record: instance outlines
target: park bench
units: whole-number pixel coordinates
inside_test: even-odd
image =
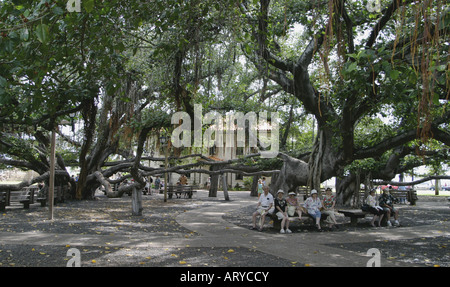
[[[4,211],[6,210],[6,206],[10,206],[12,202],[18,202],[24,205],[24,209],[29,209],[30,205],[34,203],[35,193],[38,189],[37,187],[31,186],[32,187],[28,187],[22,188],[23,189],[17,191],[13,191],[9,190],[5,192],[2,192],[0,196],[0,210]]]
[[[283,220],[279,220],[277,215],[276,214],[275,210],[273,213],[268,213],[267,215],[273,222],[273,228],[276,229],[280,229],[281,227],[281,221]],[[308,213],[302,213],[302,221],[306,219],[311,219],[313,224],[315,224],[315,219]],[[292,222],[299,220],[298,218],[298,214],[296,211],[293,217],[288,217],[288,219],[291,223]],[[321,221],[323,221],[327,219],[328,215],[326,214],[322,214],[321,219]]]
[[[6,209],[7,193],[8,192],[0,192],[0,211],[5,211]]]
[[[68,188],[70,188],[66,185],[62,185],[64,186],[55,186],[54,189],[54,205],[56,205],[59,203],[63,203],[65,200],[66,195],[68,192]],[[43,208],[48,202],[48,186],[47,188],[43,188],[39,193],[37,200],[41,205]]]
[[[365,218],[366,215],[371,214],[370,212],[363,211],[360,209],[348,209],[346,210],[338,210],[338,212],[343,214],[345,217],[349,217],[350,219],[351,225],[356,226],[357,223],[359,218]]]
[[[297,189],[297,195],[303,197],[303,200],[306,200],[308,198],[309,194],[309,192],[310,192],[308,187],[299,186]]]
[[[181,194],[182,196],[183,194],[184,198],[192,198],[194,192],[197,192],[198,187],[197,186],[187,185],[178,185],[172,186],[174,185],[170,185],[168,186],[167,187],[167,194],[170,199],[173,197],[173,193],[174,194],[178,197],[176,198],[181,198]]]
[[[363,211],[360,209],[348,209],[344,210],[338,210],[338,212],[344,214],[345,217],[349,217],[352,226],[356,226],[358,221],[358,219],[363,218],[368,215],[372,215],[373,217],[373,214],[367,211]],[[381,223],[382,226],[386,226],[387,222],[387,216],[383,216]]]
[[[397,189],[390,189],[389,192],[392,196],[398,199],[397,203],[401,204],[405,204],[409,201],[410,205],[415,205],[418,199],[416,190],[410,189],[401,190]],[[361,189],[360,192],[359,196],[360,200],[360,204],[364,204],[367,196],[367,191],[366,193],[364,189]]]
[[[398,199],[400,204],[406,204],[407,201],[408,203],[409,201],[410,205],[415,205],[417,200],[418,200],[417,193],[416,191],[412,189],[404,190],[397,190],[391,189],[390,192],[391,195]]]

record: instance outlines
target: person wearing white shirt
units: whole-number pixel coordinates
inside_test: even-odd
[[[380,207],[377,203],[376,197],[375,194],[375,189],[372,189],[369,193],[369,194],[365,201],[368,206],[368,211],[374,215],[371,224],[372,227],[376,227],[375,224],[375,220],[377,220],[378,227],[379,226],[381,226],[381,221],[385,213],[385,212],[382,207]]]
[[[264,225],[265,217],[273,208],[274,199],[272,195],[272,194],[269,193],[269,188],[268,186],[264,186],[263,191],[264,189],[264,193],[259,197],[258,202],[256,208],[258,209],[253,213],[252,220],[253,226],[249,229],[256,229],[256,218],[258,215],[261,216],[260,223],[259,231],[262,231],[263,225]]]
[[[314,188],[311,192],[311,196],[304,202],[304,206],[307,210],[310,215],[316,220],[316,226],[319,231],[322,231],[320,224],[321,215],[320,208],[322,208],[322,204],[317,192]]]

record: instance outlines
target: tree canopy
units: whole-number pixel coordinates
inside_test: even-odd
[[[43,176],[49,169],[49,133],[56,128],[58,133],[57,170],[64,174],[69,166],[80,167],[80,183],[75,192],[78,198],[89,198],[98,186],[114,182],[111,177],[120,172],[129,172],[138,184],[142,184],[142,176],[158,172],[141,164],[141,160],[149,157],[143,154],[147,137],[173,128],[169,118],[174,112],[185,111],[193,118],[195,104],[202,104],[204,113],[215,110],[221,113],[280,111],[280,152],[278,160],[265,161],[254,156],[251,164],[245,160],[230,162],[222,167],[249,174],[263,170],[281,170],[273,187],[292,190],[299,185],[314,187],[333,176],[341,179],[337,190],[344,202],[352,193],[350,185],[356,173],[372,179],[391,180],[396,175],[421,165],[448,162],[450,138],[448,99],[449,95],[449,47],[450,8],[445,1],[383,0],[307,0],[182,1],[178,0],[132,1],[82,0],[80,12],[68,12],[66,0],[15,1],[0,0],[0,167],[12,166],[33,170]],[[174,156],[186,156],[199,152],[189,148],[180,148]],[[183,171],[183,163],[179,162],[180,167],[172,170]],[[70,180],[67,174],[58,180]],[[379,3],[379,10],[369,5]]]

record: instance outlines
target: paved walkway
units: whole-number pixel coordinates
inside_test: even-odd
[[[255,204],[255,198],[249,197],[247,193],[231,193],[231,201],[225,201],[220,198],[213,200],[209,206],[187,211],[177,216],[176,221],[185,228],[195,232],[199,235],[187,237],[181,235],[166,236],[156,233],[150,233],[138,236],[132,235],[58,234],[38,231],[18,233],[0,232],[0,243],[7,244],[35,245],[37,241],[41,245],[79,246],[94,245],[102,246],[153,247],[159,248],[180,247],[219,247],[232,248],[243,247],[283,258],[292,262],[297,262],[311,266],[345,266],[364,267],[371,257],[363,253],[354,252],[341,248],[333,247],[329,245],[338,246],[342,244],[388,240],[396,240],[443,236],[450,236],[449,228],[450,222],[445,220],[442,224],[395,228],[362,229],[356,231],[334,232],[306,232],[287,234],[279,234],[260,232],[237,226],[223,219],[224,214]],[[402,262],[382,259],[381,266],[413,266]]]
[[[408,228],[387,228],[364,230],[359,230],[355,232],[326,232],[320,233],[316,232],[284,234],[273,234],[255,231],[236,226],[222,219],[225,213],[255,204],[255,198],[246,199],[242,197],[233,201],[225,202],[209,207],[187,212],[178,216],[177,221],[186,228],[194,230],[201,235],[194,242],[190,241],[190,245],[198,244],[198,246],[222,246],[226,247],[235,246],[254,248],[260,251],[287,259],[294,262],[303,262],[310,266],[345,267],[364,267],[371,257],[366,254],[348,251],[341,248],[336,248],[325,245],[331,243],[336,244],[358,242],[369,242],[379,240],[394,240],[442,236],[450,236],[448,221],[436,226],[425,225]],[[410,264],[385,260],[381,262],[381,266],[413,266]]]

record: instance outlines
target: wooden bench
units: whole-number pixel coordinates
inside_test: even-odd
[[[68,192],[69,187],[66,185],[62,186],[55,186],[54,191],[54,205],[56,205],[59,203],[63,203],[65,200],[66,195]],[[39,196],[38,194],[37,202],[41,202],[40,203],[43,208],[48,202],[48,187],[45,187],[39,191]]]
[[[277,215],[276,214],[275,210],[273,213],[269,213],[265,216],[268,216],[273,222],[273,228],[276,229],[281,229],[281,221],[283,220],[279,220]],[[312,219],[313,224],[315,225],[315,220],[313,216],[308,213],[302,213],[302,219],[300,220],[304,220],[305,218],[310,219]],[[296,211],[293,217],[289,216],[288,219],[291,222],[299,220],[298,218],[298,214]],[[322,213],[321,217],[321,221],[323,221],[327,219],[328,215]]]
[[[17,191],[13,191],[9,190],[3,193],[2,197],[7,197],[3,200],[3,202],[0,208],[4,211],[6,210],[6,206],[10,206],[12,202],[18,202],[24,205],[24,209],[29,209],[30,205],[34,203],[35,193],[38,189],[37,187],[27,187]]]
[[[6,211],[7,194],[7,192],[0,192],[0,211]]]
[[[177,197],[177,198],[181,198],[181,195],[184,195],[184,198],[192,198],[194,192],[197,192],[198,187],[197,186],[183,185],[177,185],[173,186],[167,186],[167,193],[169,198],[171,199],[173,196],[174,193]]]
[[[360,210],[362,209],[350,209],[348,210],[338,210],[338,212],[344,214],[345,217],[349,217],[351,222],[352,227],[353,226],[356,226],[359,218],[365,218],[365,216],[370,215],[374,216],[371,212],[365,211]],[[381,223],[380,222],[381,226],[386,226],[387,224],[387,216],[383,216]]]
[[[356,226],[357,223],[359,218],[365,218],[366,215],[371,214],[370,212],[363,211],[360,209],[350,209],[348,210],[338,210],[338,212],[344,214],[345,217],[349,217],[351,222],[351,225]]]
[[[411,189],[405,190],[398,190],[392,189],[389,191],[392,196],[398,199],[400,204],[406,204],[407,200],[410,204],[411,205],[416,205],[416,201],[418,200],[417,193],[416,191]]]
[[[305,200],[308,198],[309,194],[309,189],[308,187],[304,187],[300,186],[297,188],[297,192],[296,192],[298,196],[302,196],[304,201]]]

